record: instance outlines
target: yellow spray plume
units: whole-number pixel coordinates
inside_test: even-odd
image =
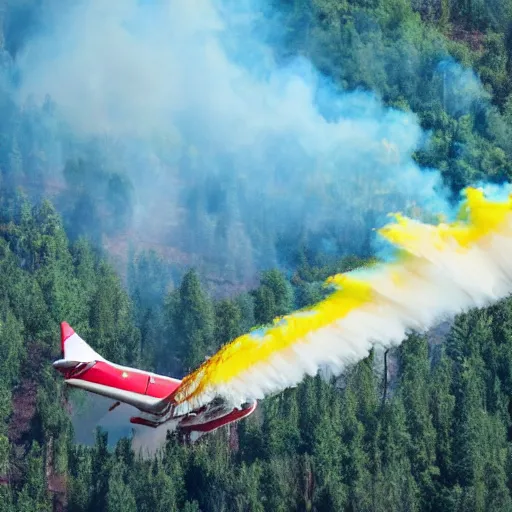
[[[243,335],[223,347],[194,372],[186,376],[172,398],[176,404],[176,413],[183,414],[207,403],[217,396],[221,396],[235,407],[250,399],[258,399],[299,383],[306,374],[313,375],[322,367],[327,367],[335,374],[341,373],[345,367],[366,357],[373,345],[379,344],[385,347],[400,344],[409,329],[424,331],[446,316],[455,314],[467,308],[485,306],[508,295],[512,290],[512,196],[502,202],[487,200],[481,190],[470,188],[465,191],[466,197],[454,222],[449,224],[428,225],[397,214],[396,222],[383,227],[378,233],[397,247],[395,261],[330,277],[325,284],[334,286],[333,293],[314,306],[274,320],[272,326]]]

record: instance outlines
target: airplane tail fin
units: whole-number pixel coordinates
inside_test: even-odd
[[[54,367],[59,368],[67,369],[75,367],[82,363],[89,363],[95,361],[104,361],[104,358],[91,348],[72,328],[67,322],[61,322],[61,346],[62,358],[54,363]]]

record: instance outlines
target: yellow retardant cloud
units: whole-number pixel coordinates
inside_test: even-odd
[[[445,315],[452,315],[465,308],[486,305],[506,296],[512,291],[512,234],[512,198],[502,202],[486,199],[482,191],[471,188],[465,191],[466,198],[455,221],[449,224],[428,225],[397,214],[394,222],[379,230],[379,234],[396,247],[396,261],[329,277],[326,284],[334,287],[334,291],[325,299],[311,307],[274,320],[271,326],[243,335],[223,347],[194,372],[185,377],[173,397],[176,414],[184,414],[220,396],[235,407],[250,399],[258,399],[297,384],[306,374],[314,375],[320,367],[327,367],[337,375],[347,366],[365,357],[374,344],[389,346],[400,344],[408,329],[426,330]]]

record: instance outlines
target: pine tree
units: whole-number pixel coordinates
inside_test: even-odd
[[[109,360],[132,365],[137,365],[140,357],[140,331],[132,324],[132,304],[127,294],[123,289],[119,279],[115,274],[112,268],[103,261],[98,267],[96,274],[96,280],[95,293],[93,297],[90,323],[92,328],[90,341],[94,348],[104,357]]]
[[[108,491],[106,499],[106,512],[137,512],[136,502],[129,486],[127,486],[124,480],[124,476],[125,468],[122,462],[117,461],[112,468],[108,482]]]
[[[98,428],[96,432],[96,442],[92,454],[92,480],[93,486],[91,494],[91,505],[93,510],[102,511],[107,510],[107,495],[110,490],[110,484],[109,480],[113,463],[112,456],[109,452],[108,447],[108,434],[102,431]],[[114,480],[113,488],[118,490],[118,480]]]
[[[47,486],[44,469],[44,464],[41,447],[34,441],[28,454],[27,459],[27,470],[26,481],[21,492],[18,497],[18,510],[29,510],[30,505],[34,511],[49,512],[52,510],[51,504],[47,490]]]
[[[259,324],[269,324],[277,315],[277,309],[275,301],[275,297],[271,289],[267,285],[263,285],[258,288],[254,294],[255,302],[254,314],[256,323]]]
[[[429,497],[433,492],[433,479],[439,475],[439,469],[436,464],[436,432],[433,425],[429,407],[429,391],[430,373],[428,347],[426,339],[412,334],[400,347],[401,371],[401,384],[400,391],[407,413],[408,427],[411,437],[415,440],[409,446],[413,475],[421,487],[423,495],[423,502],[422,507],[426,507],[430,501]]]
[[[430,407],[433,425],[436,431],[436,458],[440,471],[440,480],[446,485],[453,483],[452,456],[452,444],[453,440],[452,427],[454,417],[455,403],[455,396],[451,393],[452,381],[452,361],[443,353],[433,372],[430,388]]]
[[[198,275],[193,269],[186,273],[178,290],[167,297],[167,319],[169,343],[168,348],[169,353],[177,352],[180,356],[184,369],[191,369],[203,362],[206,355],[211,351],[214,337],[214,311],[210,300],[202,290]]]
[[[233,340],[242,333],[240,326],[241,322],[241,312],[237,302],[227,299],[215,303],[215,345],[219,347]]]
[[[406,512],[421,510],[420,503],[420,489],[412,474],[412,469],[408,454],[413,441],[407,427],[407,415],[401,398],[397,395],[385,408],[382,419],[381,440],[380,444],[382,456],[382,469],[384,478],[376,492],[382,500],[380,504],[381,510],[394,510]]]

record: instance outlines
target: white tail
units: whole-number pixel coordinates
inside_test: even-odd
[[[104,361],[106,360],[95,351],[71,328],[67,322],[61,322],[61,346],[63,357],[63,359],[59,361],[60,366],[71,366],[72,364],[82,363],[86,363],[94,361]]]

